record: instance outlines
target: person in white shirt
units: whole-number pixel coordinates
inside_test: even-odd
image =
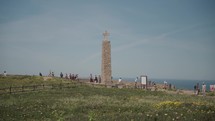
[[[118,81],[119,81],[119,83],[122,81],[121,76]]]
[[[6,71],[5,70],[3,74],[6,78],[7,74]]]
[[[135,82],[135,88],[137,88],[137,83],[138,77],[136,77]]]
[[[203,82],[202,86],[202,90],[203,96],[205,96],[206,90],[206,86]]]

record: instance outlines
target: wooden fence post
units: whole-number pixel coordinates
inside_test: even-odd
[[[12,87],[10,85],[9,91],[10,89],[10,95],[12,92]]]
[[[33,85],[33,91],[35,91],[35,85]]]
[[[62,84],[60,83],[59,87],[60,85],[60,89],[62,89]]]

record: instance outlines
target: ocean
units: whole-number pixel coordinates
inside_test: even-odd
[[[206,84],[207,91],[211,90],[210,89],[210,85],[215,85],[215,80],[182,80],[166,79],[150,79],[149,77],[148,81],[154,82],[158,84],[163,84],[165,80],[168,84],[174,85],[176,88],[177,89],[181,89],[194,90],[194,84],[195,86],[198,82],[199,84],[201,89],[201,86],[203,83]],[[133,81],[134,83],[135,79],[135,78],[122,78],[122,80],[131,82]],[[140,81],[139,79],[138,81]]]
[[[167,80],[163,79],[153,79],[150,81],[153,81],[160,84],[163,84],[164,80],[165,81],[169,84],[175,85],[174,86],[178,89],[183,89],[194,90],[194,84],[195,86],[198,82],[200,87],[201,89],[201,85],[204,83],[205,84],[208,91],[210,90],[210,85],[215,85],[215,80],[204,80],[206,81],[200,80],[175,80],[165,79]]]

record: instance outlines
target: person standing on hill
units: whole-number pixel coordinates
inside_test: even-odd
[[[98,79],[100,84],[101,82],[101,76],[99,74],[99,78]]]
[[[93,78],[91,73],[90,76],[90,82],[93,82]]]
[[[70,72],[69,77],[69,79],[72,80],[72,74]]]
[[[95,76],[94,82],[97,83],[98,83],[98,79],[96,75]]]
[[[40,71],[39,75],[42,77],[42,73]]]
[[[63,77],[63,73],[61,71],[60,76],[62,79]]]
[[[202,90],[203,96],[205,96],[206,90],[206,86],[203,82],[202,86]]]
[[[120,84],[122,80],[121,76],[118,81],[119,83]]]
[[[196,90],[196,95],[198,95],[200,91],[199,83],[198,82],[196,86],[197,92]]]
[[[198,86],[194,85],[194,94],[196,94],[197,87]]]
[[[157,91],[157,87],[155,82],[154,84],[154,88],[156,92]]]
[[[68,76],[66,72],[65,78],[68,79]]]
[[[135,82],[135,88],[137,88],[137,85],[138,77],[136,77]]]
[[[7,74],[6,71],[5,70],[3,74],[6,78]]]
[[[72,80],[75,80],[75,76],[76,75],[72,74]]]
[[[78,74],[76,74],[75,79],[75,80],[79,81]]]

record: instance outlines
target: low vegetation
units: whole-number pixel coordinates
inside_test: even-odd
[[[78,85],[74,83],[70,88],[58,88],[42,90],[38,91],[22,92],[14,94],[4,94],[0,95],[0,120],[30,120],[39,121],[43,120],[48,121],[68,121],[72,120],[77,121],[103,121],[122,120],[137,121],[141,120],[146,121],[172,121],[176,120],[183,121],[210,121],[215,120],[215,101],[213,97],[203,97],[175,94],[168,94],[164,92],[156,91],[147,91],[139,89],[129,89],[107,88],[99,86],[94,87],[90,85]],[[37,84],[48,84],[67,83],[72,81],[56,78],[49,79],[45,81],[42,77],[34,76],[10,76],[8,77],[0,77],[0,88],[4,88],[12,85],[17,86]]]

